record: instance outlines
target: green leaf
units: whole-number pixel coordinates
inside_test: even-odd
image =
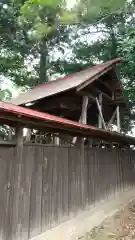
[[[73,12],[67,11],[63,11],[60,16],[59,19],[61,24],[72,24],[77,22],[77,16],[76,12],[71,11]]]

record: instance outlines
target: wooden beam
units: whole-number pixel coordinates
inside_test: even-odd
[[[80,116],[79,123],[86,124],[87,124],[87,114],[88,100],[89,99],[88,96],[83,96],[82,99],[82,111]],[[77,140],[77,137],[74,137],[72,143],[72,144],[76,144]],[[84,138],[83,141],[84,143]]]
[[[117,107],[117,129],[120,134],[121,127],[120,122],[120,109],[118,105]]]
[[[97,94],[102,94],[108,101],[114,104],[115,104],[115,101],[111,98],[113,97],[111,97],[107,94],[99,89],[100,88],[94,87],[96,88],[92,88],[95,90],[96,94],[99,93]]]
[[[102,95],[103,96],[108,100],[110,104],[115,105],[116,105],[115,99],[114,101],[110,96],[109,96],[105,93],[102,92],[99,89],[95,88],[94,88],[90,90],[92,91],[90,92],[94,91],[95,93],[96,94],[92,94],[91,92],[91,94],[86,91],[82,91],[78,92],[79,95],[84,96],[88,96],[88,98],[90,98],[95,101],[96,101],[96,97],[98,93],[99,95],[101,93]]]
[[[15,146],[16,145],[16,141],[14,140],[10,141],[4,140],[0,140],[0,145],[8,145]]]
[[[107,128],[108,130],[109,127],[113,122],[116,116],[116,110],[117,112],[116,108],[111,118],[108,123]]]
[[[113,68],[111,67],[113,66],[109,67],[108,67],[103,71],[95,75],[86,81],[81,84],[77,87],[77,91],[79,91],[91,84],[93,82],[100,77]]]
[[[96,100],[96,101],[99,113],[102,120],[102,123],[105,130],[106,130],[106,126],[103,116],[101,108],[97,97]]]
[[[98,127],[101,128],[102,128],[102,119],[100,114],[99,112],[98,119]],[[99,103],[101,111],[102,111],[102,94],[99,94]]]
[[[62,96],[64,97],[58,97],[50,99],[51,98],[44,100],[41,101],[41,100],[30,107],[32,109],[36,109],[42,111],[46,111],[58,109],[73,109],[78,107],[79,103],[79,99],[76,98],[76,96],[69,96],[71,97],[65,96],[66,97]]]
[[[110,85],[100,79],[97,80],[103,85],[110,91],[112,92],[112,90],[111,86],[108,86]],[[106,81],[106,80],[105,79],[105,81]]]

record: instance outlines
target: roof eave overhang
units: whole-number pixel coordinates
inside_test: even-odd
[[[94,81],[98,79],[113,68],[115,66],[110,66],[106,68],[105,69],[94,76],[83,83],[78,86],[76,90],[78,91],[78,92],[82,90],[90,84],[94,82]]]
[[[56,132],[62,132],[75,136],[91,137],[101,139],[110,142],[115,142],[127,145],[135,145],[135,138],[117,133],[115,132],[108,131],[87,125],[81,124],[77,122],[62,118],[58,117],[45,113],[43,113],[22,107],[17,106],[10,104],[0,102],[0,122],[4,124],[5,122],[5,125],[7,120],[11,125],[14,124],[15,126],[18,124],[32,128],[39,129],[45,129],[47,128],[51,133],[51,131]]]

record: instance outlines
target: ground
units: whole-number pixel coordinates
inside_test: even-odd
[[[130,202],[126,207],[118,212],[113,216],[105,219],[105,220],[99,227],[95,227],[91,232],[87,233],[86,234],[85,239],[88,240],[131,240],[135,240],[135,200],[131,202]]]

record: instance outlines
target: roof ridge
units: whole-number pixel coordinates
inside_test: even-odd
[[[105,62],[103,62],[99,64],[91,66],[86,67],[86,68],[74,73],[68,74],[64,75],[66,76],[61,76],[57,78],[54,80],[53,80],[46,82],[40,83],[32,87],[30,90],[32,89],[36,89],[34,88],[38,87],[48,84],[52,83],[54,81],[58,81],[63,79],[63,80],[69,77],[69,78],[73,76],[75,74],[82,72],[91,68],[93,69],[94,68],[98,68],[100,66],[104,65],[109,64],[110,61],[113,65],[113,63],[116,63],[122,60],[119,58],[114,58],[116,59],[109,60]]]

